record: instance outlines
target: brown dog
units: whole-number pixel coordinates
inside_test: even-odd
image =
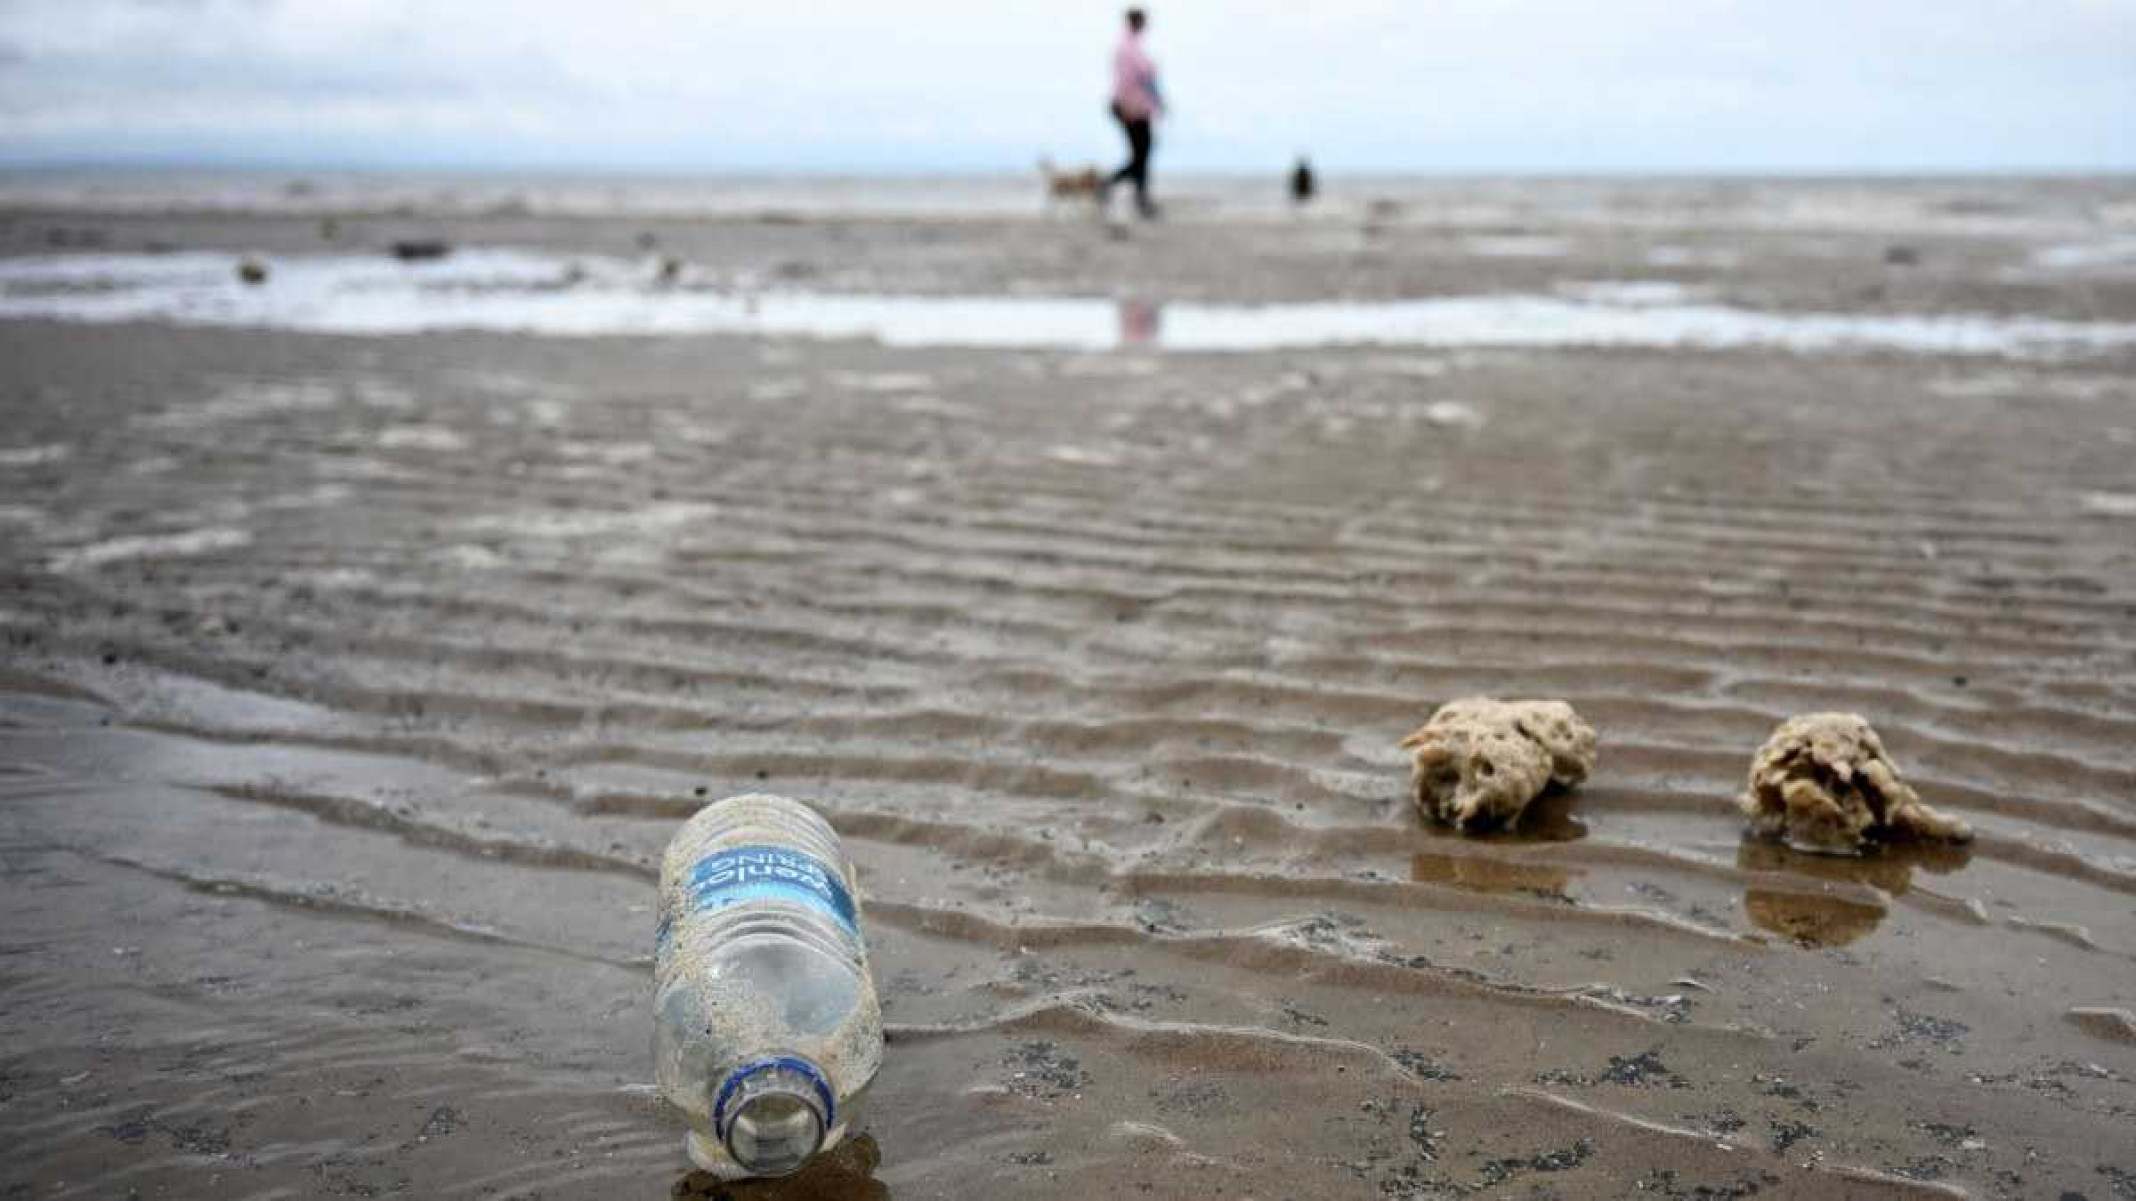
[[[1049,158],[1039,160],[1039,170],[1045,182],[1048,202],[1086,200],[1096,204],[1103,200],[1107,182],[1097,167],[1087,165],[1078,170],[1058,170]]]

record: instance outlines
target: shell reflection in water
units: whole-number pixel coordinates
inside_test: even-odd
[[[1889,910],[1890,901],[1910,891],[1916,867],[1939,875],[1959,869],[1970,859],[1968,847],[1930,844],[1886,846],[1868,855],[1848,857],[1803,853],[1774,842],[1748,838],[1739,845],[1737,867],[1764,879],[1747,887],[1743,901],[1746,914],[1756,926],[1808,947],[1837,947],[1854,943],[1874,931]]]
[[[1571,902],[1570,883],[1583,873],[1576,868],[1546,860],[1527,859],[1513,848],[1521,844],[1569,842],[1586,837],[1586,827],[1572,812],[1576,796],[1554,789],[1527,806],[1514,828],[1465,833],[1437,825],[1424,825],[1423,834],[1434,841],[1461,845],[1461,851],[1419,850],[1412,855],[1411,878],[1414,882],[1436,884],[1485,893],[1520,893],[1548,900]]]
[[[1484,854],[1442,854],[1428,851],[1416,853],[1412,859],[1412,880],[1421,883],[1441,884],[1476,892],[1497,893],[1520,893],[1551,900],[1572,901],[1567,889],[1577,872],[1557,864],[1503,859]]]
[[[1422,829],[1430,837],[1471,844],[1540,843],[1573,842],[1588,836],[1587,824],[1574,812],[1583,794],[1552,785],[1524,809],[1510,828],[1462,831],[1435,824],[1425,824]]]

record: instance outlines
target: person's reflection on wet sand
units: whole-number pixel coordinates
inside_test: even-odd
[[[888,1187],[873,1177],[882,1157],[874,1136],[864,1133],[846,1140],[790,1176],[773,1179],[723,1182],[702,1171],[692,1171],[676,1181],[668,1194],[673,1201],[891,1201]]]
[[[1159,303],[1128,297],[1118,302],[1119,344],[1123,347],[1145,347],[1157,345],[1160,336],[1162,307]]]
[[[1873,931],[1887,913],[1890,900],[1910,891],[1915,867],[1939,874],[1958,870],[1970,857],[1970,849],[1962,845],[1914,844],[1887,846],[1872,854],[1854,857],[1802,853],[1775,842],[1747,838],[1739,847],[1737,866],[1745,871],[1779,873],[1802,878],[1799,886],[1748,886],[1744,896],[1745,913],[1755,925],[1806,947],[1836,947],[1851,944]]]

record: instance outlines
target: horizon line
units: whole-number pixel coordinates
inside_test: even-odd
[[[533,160],[479,164],[441,164],[415,160],[400,162],[265,158],[217,158],[190,156],[8,158],[0,153],[0,173],[113,172],[306,173],[358,175],[425,174],[455,176],[585,175],[648,178],[886,180],[1019,178],[1030,173],[1036,166],[1019,167],[835,165],[691,164],[670,165]],[[2004,178],[2082,179],[2136,176],[2136,165],[1861,165],[1545,166],[1398,166],[1379,164],[1340,166],[1333,178],[1570,179],[1625,178],[1931,179]],[[1167,174],[1177,179],[1257,178],[1291,168],[1288,162],[1279,165],[1178,167]],[[1317,171],[1328,178],[1326,160],[1313,159]]]

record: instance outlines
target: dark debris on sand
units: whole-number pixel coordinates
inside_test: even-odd
[[[1766,1171],[1740,1173],[1735,1179],[1725,1183],[1682,1183],[1677,1169],[1658,1168],[1649,1172],[1634,1183],[1634,1189],[1640,1196],[1655,1196],[1686,1201],[1728,1201],[1755,1196],[1765,1188],[1782,1182],[1782,1176]]]
[[[1523,1172],[1562,1172],[1577,1168],[1594,1154],[1595,1145],[1591,1139],[1581,1138],[1568,1147],[1551,1150],[1528,1157],[1509,1157],[1491,1160],[1482,1167],[1482,1187],[1494,1187]]]
[[[1660,1058],[1656,1049],[1650,1049],[1635,1056],[1627,1057],[1611,1057],[1608,1068],[1600,1075],[1600,1082],[1607,1083],[1643,1087],[1664,1083],[1671,1088],[1689,1088],[1689,1082],[1669,1069]]]
[[[1670,1070],[1660,1058],[1657,1047],[1632,1056],[1611,1056],[1606,1068],[1597,1076],[1588,1076],[1563,1070],[1547,1070],[1536,1074],[1535,1079],[1538,1083],[1571,1085],[1585,1087],[1601,1084],[1611,1084],[1633,1087],[1655,1087],[1665,1085],[1673,1090],[1691,1087],[1689,1081]]]
[[[1082,1069],[1079,1060],[1050,1040],[1034,1040],[1014,1045],[1003,1057],[1003,1063],[1016,1069],[1009,1082],[1011,1089],[1029,1096],[1053,1099],[1080,1092],[1091,1083],[1091,1076]]]
[[[1770,1124],[1772,1149],[1777,1153],[1784,1153],[1803,1139],[1820,1137],[1822,1132],[1817,1128],[1798,1121],[1781,1122],[1775,1121]]]
[[[1468,1191],[1457,1182],[1435,1170],[1441,1151],[1438,1140],[1447,1132],[1435,1127],[1436,1110],[1417,1102],[1403,1103],[1390,1099],[1386,1101],[1367,1101],[1361,1108],[1384,1124],[1398,1123],[1404,1131],[1409,1146],[1406,1152],[1396,1151],[1393,1156],[1401,1161],[1387,1168],[1378,1181],[1378,1191],[1385,1197],[1406,1201],[1429,1197],[1462,1196]],[[1364,1165],[1352,1167],[1364,1175]]]
[[[1420,1051],[1404,1048],[1397,1048],[1389,1052],[1390,1057],[1407,1072],[1422,1080],[1434,1082],[1449,1082],[1461,1080],[1461,1075]]]
[[[1917,1012],[1901,1006],[1896,1009],[1895,1018],[1898,1028],[1895,1033],[1879,1037],[1868,1044],[1873,1049],[1885,1049],[1911,1043],[1928,1043],[1951,1054],[1963,1053],[1963,1038],[1970,1032],[1970,1027],[1957,1021]]]

